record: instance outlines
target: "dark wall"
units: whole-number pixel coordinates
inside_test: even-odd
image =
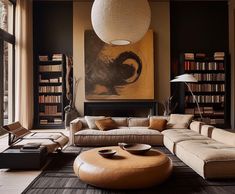
[[[34,38],[34,50],[36,54],[61,53],[72,55],[73,51],[73,2],[71,1],[65,2],[67,1],[37,1],[33,3],[33,24],[34,30],[33,28]]]
[[[183,67],[179,63],[180,55],[185,52],[202,52],[210,54],[216,51],[223,51],[228,53],[229,49],[228,17],[228,2],[226,1],[183,1],[172,1],[170,4],[170,14],[171,36],[171,78],[172,80],[175,76],[183,73]],[[183,84],[171,84],[171,94],[176,96],[176,101],[181,101],[179,92],[182,91]]]

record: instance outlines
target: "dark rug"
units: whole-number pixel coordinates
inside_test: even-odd
[[[121,194],[125,193],[138,194],[154,194],[158,193],[163,194],[184,194],[188,193],[207,194],[221,194],[228,193],[230,194],[235,193],[235,179],[225,180],[207,181],[202,178],[190,168],[187,166],[175,156],[170,153],[166,148],[162,147],[156,147],[154,148],[163,152],[169,156],[172,160],[174,165],[173,172],[170,178],[164,183],[148,189],[140,190],[130,190],[126,191],[122,190],[121,191],[113,190],[100,189],[86,184],[79,180],[79,178],[74,174],[73,169],[73,162],[76,156],[80,153],[91,148],[68,147],[64,152],[55,156],[52,161],[44,171],[27,187],[23,193],[32,194],[48,193],[53,194],[71,194],[69,193],[76,194]]]

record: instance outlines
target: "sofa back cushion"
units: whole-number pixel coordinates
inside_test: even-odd
[[[95,123],[96,120],[103,119],[106,117],[104,116],[85,116],[85,119],[89,128],[92,129],[98,129]]]
[[[198,133],[201,133],[201,128],[203,124],[202,122],[198,121],[192,121],[190,125],[190,129]]]
[[[99,129],[103,131],[105,131],[113,129],[117,129],[118,127],[118,126],[114,120],[112,118],[108,117],[107,118],[96,120],[95,123],[98,128]]]
[[[200,133],[201,135],[211,138],[212,134],[212,132],[215,127],[211,125],[202,125]]]
[[[190,123],[191,123],[192,119],[193,119],[193,115],[187,114],[171,114],[169,120],[168,125],[167,123],[167,128],[178,128],[176,129],[184,128],[188,128]]]
[[[226,145],[235,146],[235,133],[230,132],[222,129],[216,128],[215,127],[212,131],[211,136],[211,138],[219,142],[226,144]]]
[[[128,126],[130,127],[134,127],[139,126],[148,127],[149,125],[149,118],[134,117],[130,117],[128,121]]]
[[[79,117],[76,119],[80,119],[78,120],[80,121],[82,125],[82,129],[86,129],[89,128],[87,123],[85,119],[85,117]]]
[[[117,126],[123,127],[121,126],[123,126],[127,127],[128,125],[128,118],[126,117],[110,117],[116,122]]]

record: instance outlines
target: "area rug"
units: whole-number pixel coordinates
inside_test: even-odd
[[[87,148],[73,147],[72,146],[65,149],[63,153],[57,155],[43,172],[27,187],[23,193],[32,194],[50,193],[51,194],[118,194],[122,194],[126,193],[135,194],[157,194],[155,193],[164,194],[190,194],[194,193],[201,194],[217,194],[235,193],[235,179],[231,180],[225,180],[207,181],[202,178],[190,168],[187,166],[175,156],[170,153],[165,147],[155,147],[154,149],[161,151],[168,155],[172,159],[174,167],[172,175],[166,182],[162,184],[148,189],[138,190],[120,190],[122,191],[101,189],[86,184],[79,180],[79,177],[76,176],[73,171],[73,162],[77,155],[82,152],[91,148]]]

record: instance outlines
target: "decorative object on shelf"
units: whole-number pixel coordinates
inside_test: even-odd
[[[171,82],[181,82],[185,83],[189,90],[193,98],[196,103],[200,117],[201,117],[201,120],[203,120],[203,119],[199,105],[197,99],[196,100],[195,96],[192,91],[189,84],[187,83],[194,83],[199,81],[192,75],[190,74],[183,74],[179,76],[174,77],[176,78],[170,81]]]
[[[163,116],[164,114],[164,116],[168,116],[172,113],[173,113],[176,108],[178,104],[177,102],[175,103],[172,102],[173,96],[171,96],[166,99],[168,100],[165,100],[162,104],[164,108]]]
[[[149,30],[141,41],[135,44],[124,46],[114,46],[106,44],[100,40],[94,32],[88,29],[85,33],[85,95],[86,99],[108,99],[106,100],[115,99],[154,99],[154,68],[153,45],[153,31]]]
[[[151,10],[148,1],[149,0],[95,0],[92,7],[91,16],[92,25],[96,33],[100,39],[109,44],[118,45],[125,45],[134,43],[138,41],[143,38],[149,27],[151,19]]]

